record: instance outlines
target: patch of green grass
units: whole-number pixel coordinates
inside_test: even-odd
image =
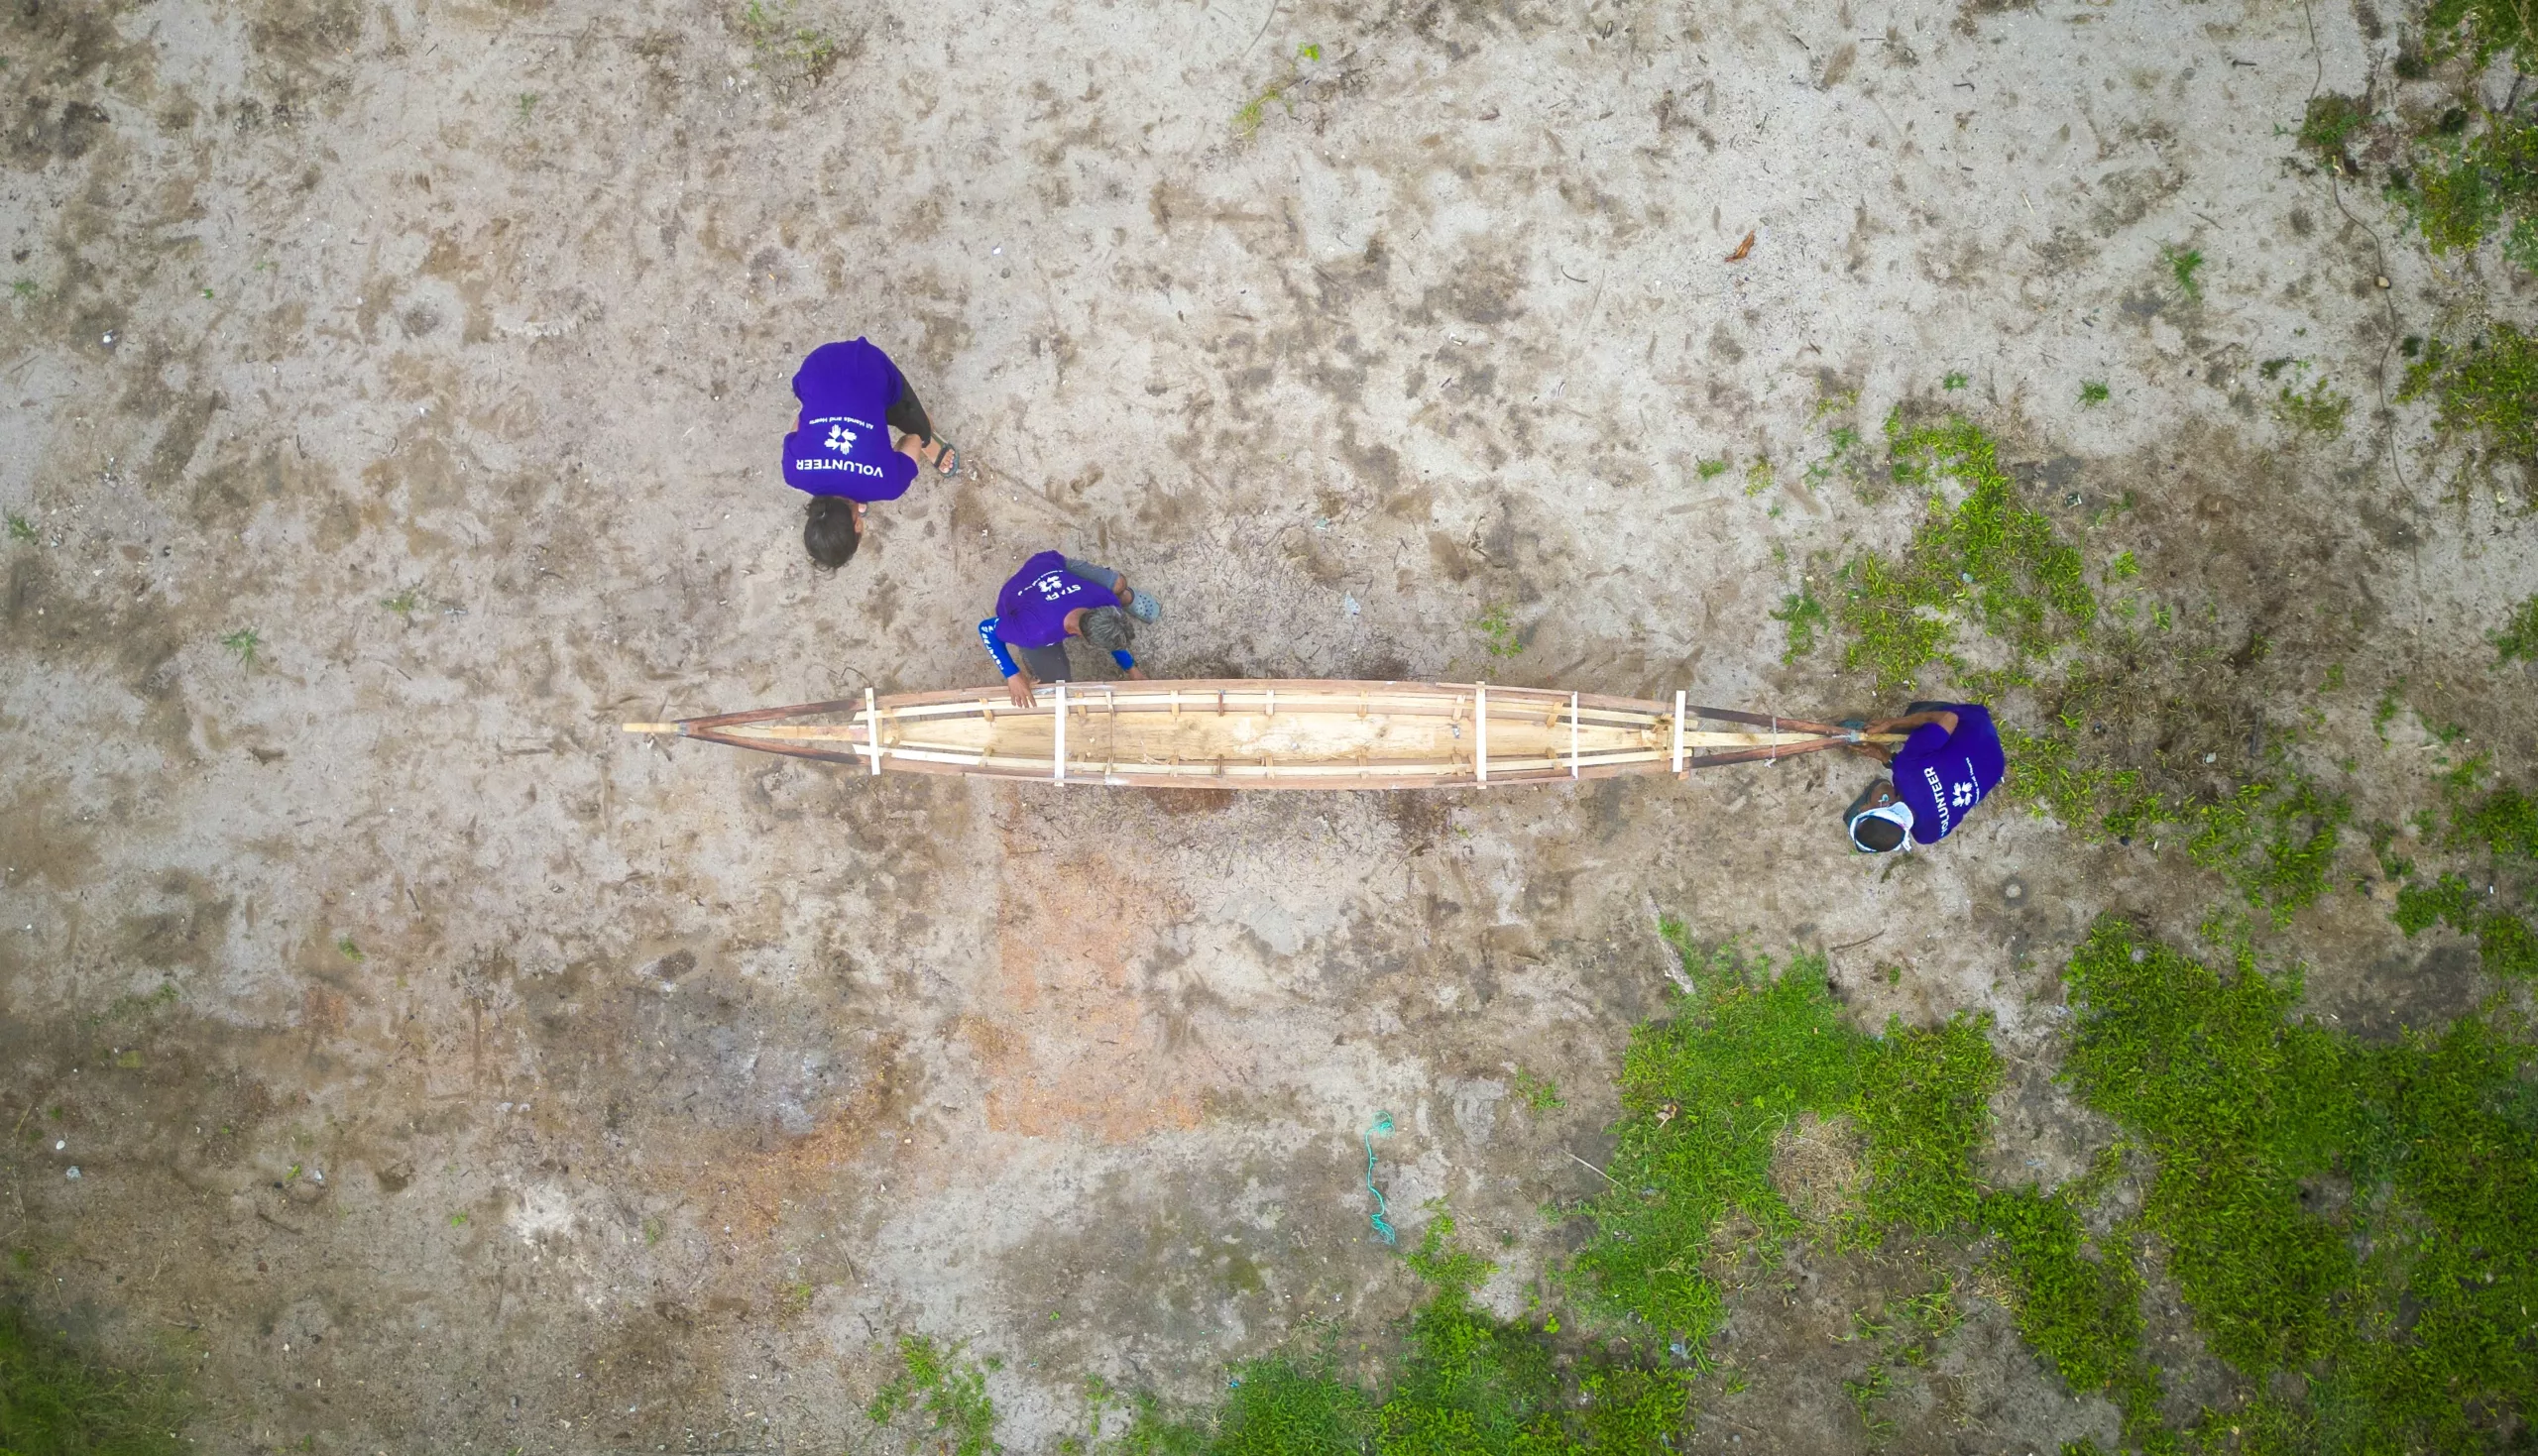
[[[2356,170],[2346,151],[2350,139],[2369,121],[2369,111],[2359,99],[2330,92],[2321,92],[2310,99],[2298,136],[2299,145],[2317,155],[2321,161],[2349,173]]]
[[[2113,557],[2106,568],[2106,578],[2110,583],[2131,580],[2138,575],[2139,567],[2133,551],[2126,550]]]
[[[2276,779],[2249,782],[2229,797],[2184,808],[2172,806],[2162,811],[2162,818],[2181,819],[2191,831],[2187,852],[2196,865],[2223,873],[2251,907],[2265,910],[2276,926],[2286,925],[2296,911],[2316,902],[2325,891],[2343,827],[2351,820],[2350,800],[2326,790],[2305,775],[2283,763]]]
[[[1441,1210],[1407,1262],[1434,1289],[1429,1301],[1413,1316],[1387,1397],[1374,1412],[1375,1450],[1382,1456],[1453,1456],[1498,1452],[1545,1456],[1587,1452],[1655,1456],[1673,1449],[1682,1432],[1690,1396],[1684,1375],[1591,1356],[1582,1365],[1574,1395],[1565,1389],[1554,1348],[1544,1333],[1515,1322],[1503,1322],[1471,1303],[1470,1294],[1492,1270],[1486,1260],[1451,1249],[1454,1221]]]
[[[839,43],[825,28],[795,22],[793,0],[747,0],[736,16],[736,26],[754,54],[752,68],[776,74],[782,79],[800,78],[812,82],[825,78],[839,58]],[[520,107],[520,120],[525,121],[536,97],[523,96]]]
[[[1678,997],[1673,1018],[1636,1027],[1621,1070],[1618,1145],[1605,1170],[1612,1186],[1576,1210],[1595,1220],[1595,1235],[1570,1263],[1570,1278],[1598,1303],[1635,1316],[1657,1331],[1680,1334],[1687,1346],[1701,1352],[1723,1317],[1719,1289],[1701,1268],[1714,1233],[1729,1213],[1742,1213],[1770,1245],[1798,1230],[1798,1223],[1770,1178],[1774,1139],[1800,1112],[1834,1113],[1852,1099],[1861,1038],[1843,1023],[1826,989],[1823,957],[1799,955],[1779,975],[1769,957],[1695,951],[1680,924],[1669,921],[1664,928],[1695,989]]]
[[[1514,1076],[1514,1093],[1528,1108],[1537,1113],[1550,1111],[1565,1106],[1555,1082],[1520,1066]]]
[[[2403,695],[2407,679],[2399,677],[2386,686],[2374,704],[2372,716],[2373,732],[2385,743],[2387,727],[2404,708]]]
[[[1970,384],[1970,376],[1962,371],[1950,371],[1942,379],[1942,389],[1951,392],[1965,389]]]
[[[263,644],[256,628],[246,627],[222,636],[218,644],[238,655],[242,667],[252,669],[256,664]]]
[[[1704,481],[1710,480],[1726,473],[1729,468],[1727,460],[1714,458],[1697,461],[1695,468],[1697,477]]]
[[[2323,379],[2313,381],[2307,392],[2300,392],[2288,384],[2280,388],[2273,409],[2277,418],[2295,429],[2332,437],[2342,434],[2351,402],[2350,397],[2331,390]]]
[[[1781,659],[1786,666],[1815,649],[1817,630],[1828,623],[1829,618],[1824,605],[1814,597],[1810,589],[1802,587],[1800,591],[1786,595],[1782,608],[1768,615],[1771,618],[1786,623],[1786,645]]]
[[[2486,635],[2496,652],[2495,667],[2501,667],[2515,661],[2538,663],[2538,595],[2533,595],[2509,611],[2502,628]],[[12,516],[12,535],[16,534],[17,518]]]
[[[1502,1321],[1472,1302],[1472,1293],[1493,1269],[1487,1261],[1454,1246],[1455,1220],[1441,1209],[1405,1261],[1430,1291],[1402,1328],[1380,1395],[1340,1375],[1328,1349],[1244,1362],[1231,1372],[1227,1397],[1211,1421],[1172,1418],[1151,1400],[1141,1401],[1125,1432],[1098,1448],[1144,1456],[1661,1456],[1677,1449],[1686,1430],[1690,1394],[1687,1372],[1651,1366],[1598,1345],[1564,1351],[1554,1342],[1558,1322]]]
[[[2003,1065],[1990,1041],[1991,1015],[1958,1013],[1939,1028],[1915,1029],[1891,1020],[1885,1035],[1860,1060],[1856,1092],[1849,1111],[1868,1141],[1867,1178],[1862,1197],[1866,1228],[1879,1236],[1894,1228],[1931,1237],[1954,1229],[1976,1217],[1979,1198],[1973,1162],[1990,1129],[1989,1098],[2000,1082]]]
[[[2181,293],[2190,300],[2199,300],[2202,293],[2196,277],[2206,260],[2198,250],[2164,246],[2160,256]]]
[[[2063,1074],[2087,1105],[2117,1121],[2156,1164],[2139,1216],[2167,1250],[2166,1265],[2209,1347],[2262,1393],[2279,1373],[2305,1375],[2306,1400],[2276,1384],[2258,1420],[2285,1432],[2313,1426],[2319,1449],[2488,1449],[2538,1387],[2538,1348],[2526,1339],[2527,1309],[2538,1297],[2538,1106],[2526,1024],[2500,1010],[2375,1047],[2294,1014],[2302,996],[2298,974],[2265,975],[2243,944],[2226,975],[2111,920],[2097,925],[2065,970],[2076,1020]]]
[[[1204,1449],[1215,1456],[1360,1456],[1374,1425],[1375,1401],[1364,1390],[1336,1376],[1327,1355],[1318,1362],[1275,1358],[1249,1362],[1237,1368],[1212,1439],[1205,1442]],[[1167,1422],[1151,1421],[1147,1449],[1170,1449]],[[1139,1435],[1137,1424],[1131,1423],[1130,1438]]]
[[[2507,323],[2496,323],[2462,350],[2436,338],[2426,342],[2421,359],[2408,367],[2397,397],[2402,401],[2428,396],[2436,401],[2436,426],[2448,435],[2477,438],[2488,454],[2518,462],[2525,473],[2538,474],[2538,335],[2527,334]]]
[[[994,1438],[996,1412],[985,1389],[985,1375],[1001,1365],[992,1357],[982,1364],[961,1359],[966,1341],[939,1347],[929,1336],[902,1335],[897,1342],[901,1369],[866,1405],[866,1415],[874,1425],[888,1425],[904,1413],[925,1416],[929,1437],[949,1456],[985,1456],[1002,1450]]]
[[[2445,873],[2432,885],[2406,884],[2399,889],[2393,920],[2409,938],[2437,924],[2446,923],[2461,931],[2473,931],[2481,897],[2474,892],[2464,878],[2454,873]]]
[[[340,936],[335,945],[335,949],[348,959],[358,963],[366,960],[366,955],[350,935]]]
[[[2485,771],[2482,758],[2469,760],[2444,776],[2443,791],[2450,824],[2438,840],[2444,847],[2483,852],[2492,863],[2474,880],[2458,872],[2444,872],[2427,884],[2414,878],[2414,865],[2383,852],[2381,865],[2391,878],[2407,880],[2398,890],[2394,922],[2410,938],[2440,923],[2477,941],[2481,969],[2498,977],[2538,977],[2538,935],[2525,912],[2526,880],[2519,871],[2538,860],[2538,800],[2507,783],[2479,794],[2476,786]]]
[[[1503,660],[1520,654],[1526,649],[1505,604],[1492,604],[1472,625],[1482,634],[1484,648],[1490,658]]]
[[[2091,1241],[2081,1221],[2086,1189],[2045,1192],[2031,1186],[1992,1193],[1982,1201],[1982,1227],[1990,1239],[1989,1268],[2013,1290],[2012,1309],[2022,1338],[2051,1364],[2074,1392],[2110,1394],[2134,1425],[2133,1411],[2157,1400],[2156,1378],[2140,1357],[2142,1277],[2131,1241],[2121,1230],[2105,1241]]]
[[[408,587],[382,601],[380,605],[400,616],[410,624],[412,614],[424,604],[417,589]]]
[[[2471,113],[2457,108],[2432,129],[2415,137],[2411,171],[2392,172],[2385,195],[2409,214],[2434,254],[2476,250],[2486,238],[2500,235],[2504,256],[2521,268],[2538,272],[2538,122],[2480,108],[2480,126],[2470,130]]]
[[[2083,407],[2092,407],[2104,403],[2110,396],[2110,388],[2105,382],[2084,382],[2080,390],[2078,397]]]
[[[33,543],[37,538],[37,531],[31,522],[24,516],[14,512],[6,514],[6,529],[9,538],[14,541]]]
[[[1319,61],[1323,56],[1319,45],[1299,45],[1281,78],[1271,83],[1237,110],[1232,121],[1232,128],[1238,138],[1247,141],[1256,135],[1265,118],[1265,107],[1272,102],[1280,103],[1292,116],[1293,106],[1287,93],[1303,79],[1302,62]]]
[[[2111,922],[2098,926],[2064,972],[2078,1020],[2062,1073],[2090,1106],[2118,1120],[2160,1164],[2143,1203],[2144,1225],[2169,1243],[2169,1267],[2215,1353],[2246,1372],[2298,1367],[2332,1348],[2332,1294],[2357,1277],[2356,1256],[2336,1230],[2302,1208],[2299,1179],[2331,1171],[2341,1049],[2322,1025],[2286,1019],[2301,998],[2298,976],[2266,977],[2244,949],[2230,978],[2162,945],[2137,945],[2126,926]]]
[[[32,279],[18,279],[11,283],[12,295],[19,298],[33,298],[39,293],[39,286]]]
[[[1893,1387],[1888,1368],[1882,1361],[1873,1361],[1858,1380],[1843,1380],[1842,1389],[1852,1402],[1871,1441],[1880,1441],[1892,1435],[1896,1428],[1894,1421],[1878,1412],[1877,1404],[1892,1394]]]
[[[2488,768],[2481,755],[2463,764],[2444,778],[2444,794],[2453,819],[2445,840],[2452,845],[2481,847],[2499,859],[2538,860],[2538,802],[2511,784],[2499,785],[2480,796],[2475,788]]]
[[[1776,479],[1774,466],[1767,456],[1757,456],[1745,473],[1744,495],[1748,498],[1759,496],[1772,487]]]
[[[2504,50],[2518,50],[2524,62],[2538,51],[2538,21],[2523,0],[2430,0],[2423,18],[2424,33],[2439,55],[2464,54],[2480,68]]]
[[[174,1004],[180,997],[179,989],[173,980],[167,980],[150,993],[127,993],[118,997],[102,1012],[91,1018],[90,1024],[94,1025],[131,1016],[142,1015]]]
[[[1607,1168],[1612,1186],[1574,1211],[1594,1219],[1596,1232],[1570,1266],[1569,1277],[1597,1302],[1682,1339],[1698,1361],[1720,1317],[1719,1293],[1701,1267],[1718,1229],[1731,1213],[1743,1215],[1771,1247],[1800,1226],[1770,1177],[1776,1137],[1800,1113],[1849,1118],[1867,1140],[1861,1209],[1844,1238],[1872,1244],[1895,1229],[1930,1236],[1964,1225],[1978,1206],[1973,1160],[1989,1126],[1988,1103],[2002,1066],[1988,1040],[1989,1019],[1961,1016],[1936,1029],[1913,1029],[1892,1022],[1881,1039],[1850,1029],[1826,989],[1824,958],[1800,953],[1776,975],[1771,958],[1695,949],[1679,922],[1662,925],[1692,985],[1670,1019],[1637,1027],[1622,1068],[1619,1146]]]
[[[0,1305],[0,1450],[19,1456],[168,1456],[188,1448],[179,1433],[188,1416],[188,1403],[174,1383],[155,1376],[117,1370],[96,1361],[15,1305]]]
[[[2007,643],[2014,653],[2013,675],[2066,642],[2085,638],[2099,612],[2083,576],[2079,550],[2059,538],[2048,518],[2022,502],[1988,433],[1961,417],[1907,429],[1895,417],[1887,425],[1897,482],[1929,489],[1927,514],[1908,547],[1893,558],[1873,554],[1854,557],[1840,571],[1844,590],[1832,614],[1844,636],[1843,667],[1874,672],[1881,693],[1907,689],[1926,665],[1943,664],[1964,673],[1953,647],[1960,624],[1980,626]],[[1951,508],[1935,487],[1950,478],[1967,489],[1963,502]]]

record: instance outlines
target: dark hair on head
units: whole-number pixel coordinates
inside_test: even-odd
[[[841,568],[855,555],[861,541],[861,533],[856,529],[855,504],[851,499],[814,495],[808,504],[802,543],[819,568],[830,570]]]
[[[1906,832],[1903,826],[1888,818],[1860,816],[1850,820],[1849,828],[1855,842],[1873,852],[1888,852],[1901,847]]]
[[[1081,632],[1085,641],[1095,648],[1107,651],[1126,651],[1133,642],[1135,631],[1134,623],[1124,611],[1116,607],[1100,607],[1088,610],[1081,622]]]

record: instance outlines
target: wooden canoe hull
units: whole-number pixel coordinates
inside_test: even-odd
[[[868,773],[887,771],[1154,788],[1401,789],[1574,781],[1803,754],[1863,740],[1830,725],[1598,695],[1472,684],[1316,680],[1187,680],[1040,685],[1031,709],[1016,708],[1002,687],[882,696],[781,707],[660,724],[627,724],[627,730],[662,732],[775,753],[856,764]],[[1698,728],[1704,718],[1738,727]]]

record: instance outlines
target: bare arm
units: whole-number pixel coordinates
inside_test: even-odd
[[[1865,732],[1908,731],[1926,724],[1937,724],[1950,734],[1955,733],[1960,722],[1960,716],[1951,710],[1934,710],[1899,718],[1876,721],[1865,726]]]

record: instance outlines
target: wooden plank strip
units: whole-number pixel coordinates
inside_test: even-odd
[[[1476,684],[1474,688],[1474,706],[1476,742],[1475,759],[1475,783],[1486,786],[1488,771],[1487,690],[1486,684]]]
[[[865,712],[866,723],[865,752],[871,775],[878,775],[882,770],[883,745],[880,720],[873,689],[867,686],[865,692]]]
[[[1579,738],[1580,729],[1578,719],[1577,695],[1572,692],[1570,696],[1569,713],[1570,739],[1569,752],[1572,779],[1578,776]]]
[[[1053,759],[1053,780],[1062,783],[1066,781],[1067,691],[1067,683],[1063,679],[1055,685],[1055,713],[1056,719]]]
[[[1678,689],[1674,697],[1674,712],[1673,726],[1673,740],[1672,771],[1679,775],[1683,770],[1685,725],[1684,721],[1686,692]]]

